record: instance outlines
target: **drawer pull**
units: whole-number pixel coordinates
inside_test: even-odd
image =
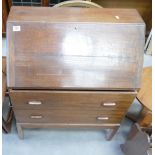
[[[31,105],[41,105],[43,103],[40,101],[29,101],[28,104]]]
[[[41,119],[42,117],[42,115],[31,115],[30,118],[33,119]]]
[[[97,117],[97,120],[108,120],[110,118],[108,117],[99,117],[101,116]]]
[[[116,106],[116,103],[112,102],[110,103],[104,103],[101,105],[106,106]]]

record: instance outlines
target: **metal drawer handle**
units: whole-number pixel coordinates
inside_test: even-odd
[[[28,104],[31,105],[41,105],[43,103],[40,101],[29,101]]]
[[[103,117],[99,116],[98,118],[97,116],[97,120],[108,120],[110,118],[108,117]]]
[[[102,106],[116,106],[116,103],[112,102],[108,102],[110,103],[103,103]]]
[[[30,118],[33,119],[41,119],[42,117],[42,115],[31,115]]]

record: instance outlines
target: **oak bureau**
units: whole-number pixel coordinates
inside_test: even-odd
[[[128,109],[135,97],[140,87],[141,76],[143,63],[143,52],[145,37],[145,24],[137,11],[133,9],[115,9],[81,8],[58,8],[36,7],[12,7],[7,22],[7,44],[8,48],[7,63],[7,73],[8,77],[7,82],[12,105],[15,115],[19,137],[23,139],[23,128],[45,128],[50,127],[61,128],[67,127],[86,128],[113,129],[107,139],[111,139],[119,127]]]

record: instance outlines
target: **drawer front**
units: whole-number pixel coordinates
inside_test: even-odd
[[[130,92],[104,91],[12,91],[14,90],[10,91],[10,95],[13,106],[16,109],[29,109],[33,110],[38,109],[75,109],[79,110],[84,109],[99,110],[97,109],[108,110],[126,110],[132,102],[136,95],[136,92]]]
[[[15,110],[15,114],[17,122],[20,123],[62,123],[81,124],[93,124],[112,123],[120,123],[122,119],[123,115],[123,112],[109,111],[111,112],[99,111],[90,111],[80,110],[82,111],[74,110]]]

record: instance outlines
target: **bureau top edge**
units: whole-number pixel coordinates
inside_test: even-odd
[[[74,22],[89,23],[118,23],[129,24],[127,23],[136,24],[144,24],[143,20],[136,9],[125,9],[105,8],[79,8],[67,7],[61,8],[41,7],[30,7],[12,6],[11,9],[8,19],[8,22],[21,22],[19,21],[26,22],[38,22],[57,23],[70,23]]]
[[[68,90],[62,89],[64,90],[52,89],[54,90],[50,89],[43,89],[45,90],[38,89],[40,90],[36,89],[8,89],[9,94],[11,92],[42,92],[49,93],[54,92],[52,93],[56,92],[60,92],[63,93],[68,92],[73,93],[77,92],[86,93],[90,92],[88,93],[100,93],[115,94],[119,93],[124,94],[136,94],[139,92],[136,90],[77,90],[79,89],[75,90]]]
[[[18,91],[22,90],[29,91],[34,91],[32,90],[37,91],[100,91],[98,92],[102,91],[115,92],[136,92],[137,94],[137,90],[138,92],[140,88],[130,89],[132,88],[106,88],[108,89],[104,88],[105,89],[99,88],[95,88],[97,87],[92,88],[88,88],[76,87],[64,87],[60,88],[59,86],[59,88],[55,87],[56,88],[52,87],[54,88],[42,87],[8,87],[9,90],[14,90]]]

